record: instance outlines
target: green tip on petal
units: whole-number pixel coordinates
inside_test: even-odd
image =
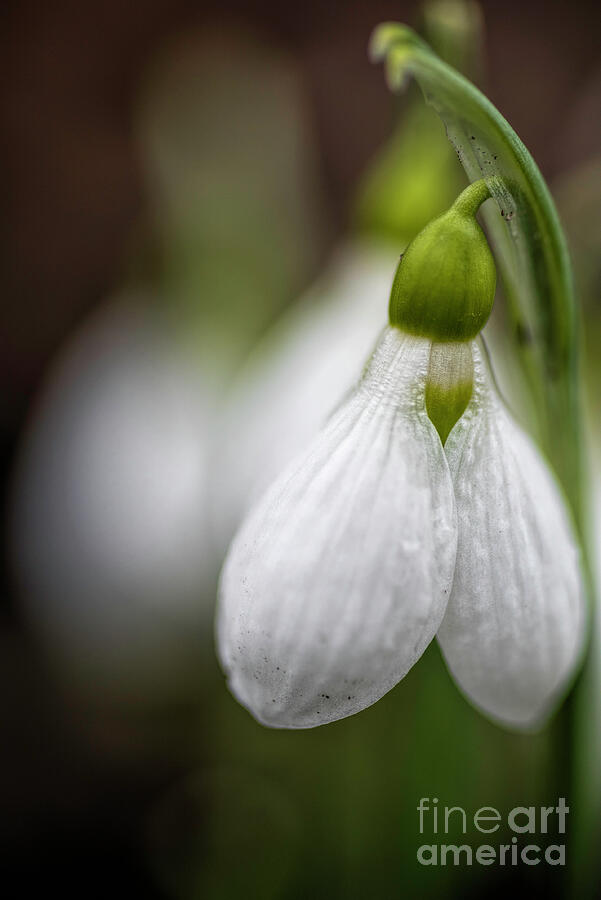
[[[473,388],[473,367],[472,346],[470,342],[452,342],[447,344],[435,343],[431,346],[425,396],[427,413],[437,430],[443,446],[454,426],[464,413],[472,396]]]
[[[466,188],[448,211],[431,222],[416,236],[403,255],[397,269],[391,292],[389,312],[390,324],[412,334],[441,342],[465,341],[473,339],[483,328],[491,312],[496,286],[496,271],[493,257],[485,236],[475,217],[480,204],[490,196],[488,188],[484,181],[478,181]]]

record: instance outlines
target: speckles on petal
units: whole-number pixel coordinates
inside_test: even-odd
[[[218,622],[218,649],[234,695],[263,723],[277,727],[307,728],[348,716],[372,704],[397,683],[420,656],[438,629],[447,601],[455,560],[456,530],[452,485],[439,438],[425,411],[424,391],[430,344],[387,327],[356,391],[343,403],[311,446],[278,480],[244,523],[230,550],[221,577]]]

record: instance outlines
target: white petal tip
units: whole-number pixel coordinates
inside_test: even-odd
[[[462,695],[471,706],[495,725],[509,731],[526,734],[537,734],[545,729],[558,711],[570,690],[579,668],[579,664],[575,664],[569,675],[562,678],[556,688],[536,697],[531,697],[526,689],[521,695],[514,691],[511,697],[492,697],[486,690],[486,686],[481,684],[475,689],[473,682],[469,685],[463,684],[457,676],[457,668],[453,669],[445,657],[442,647],[440,647],[442,655],[450,675]]]

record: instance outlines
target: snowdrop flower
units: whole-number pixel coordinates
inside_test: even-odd
[[[247,517],[231,546],[221,577],[217,628],[218,650],[232,691],[262,724],[301,729],[340,719],[369,706],[400,681],[437,633],[448,667],[464,693],[491,718],[519,728],[537,724],[549,712],[574,669],[582,642],[584,609],[577,548],[559,490],[537,450],[509,417],[489,380],[474,340],[489,317],[495,290],[494,261],[474,214],[489,192],[482,182],[468,187],[448,212],[429,224],[409,246],[398,267],[390,299],[390,318],[355,390],[346,397],[308,449],[280,476]]]

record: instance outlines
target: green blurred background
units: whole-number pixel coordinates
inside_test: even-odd
[[[218,3],[154,0],[138,3],[18,2],[4,5],[0,89],[5,191],[0,346],[2,453],[6,508],[0,620],[0,842],[7,897],[57,888],[64,897],[216,898],[466,898],[538,892],[550,897],[601,896],[601,878],[594,862],[584,875],[551,867],[421,867],[417,860],[420,797],[467,809],[552,805],[563,795],[571,802],[574,778],[599,780],[601,764],[587,745],[574,755],[570,703],[542,734],[516,737],[489,724],[459,696],[434,645],[397,688],[361,715],[309,732],[276,732],[262,728],[229,696],[212,650],[212,612],[220,559],[243,508],[281,461],[313,428],[357,370],[386,315],[386,293],[398,255],[416,231],[454,198],[465,179],[441,125],[414,88],[393,99],[365,53],[371,28],[389,18],[414,24],[451,61],[480,85],[526,142],[554,191],[571,242],[592,364],[587,372],[593,427],[598,418],[598,350],[601,339],[601,17],[596,3],[499,3],[307,2],[300,7],[263,0]],[[575,843],[599,842],[587,823],[572,831],[568,818],[568,860],[578,858]],[[445,842],[480,844],[488,840],[471,829],[464,839],[456,827]]]

